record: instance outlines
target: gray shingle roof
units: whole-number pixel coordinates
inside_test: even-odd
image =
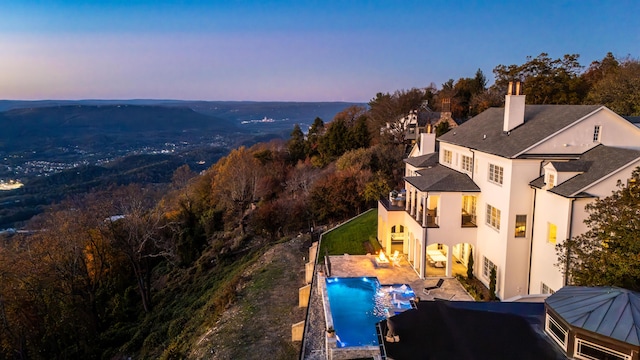
[[[559,172],[584,172],[588,170],[593,162],[588,161],[578,160],[574,160],[572,161],[568,161],[552,162],[554,168]]]
[[[503,132],[504,108],[490,108],[456,128],[439,137],[440,141],[479,150],[488,153],[510,158],[554,133],[601,107],[600,105],[525,105],[525,123],[511,130],[508,134]]]
[[[634,124],[637,126],[640,126],[640,116],[623,116],[625,119]]]
[[[428,154],[412,157],[407,158],[403,160],[406,163],[418,168],[425,167],[434,166],[438,164],[439,153],[432,153]]]
[[[421,191],[455,192],[480,192],[479,188],[467,175],[438,164],[432,167],[418,171],[421,176],[404,177],[405,181],[414,186]]]
[[[578,172],[582,171],[582,173],[575,176],[552,188],[549,191],[565,197],[580,197],[588,194],[577,193],[586,187],[606,177],[622,167],[635,160],[640,160],[640,151],[628,149],[610,147],[602,145],[598,145],[580,156],[579,160],[571,160],[567,162],[551,162],[558,171]],[[544,179],[540,177],[531,182],[530,185],[539,188],[544,187]]]
[[[546,299],[546,304],[571,325],[637,346],[640,346],[640,294],[629,290],[613,287],[585,287],[565,286]]]

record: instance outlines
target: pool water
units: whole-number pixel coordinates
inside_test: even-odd
[[[330,309],[337,340],[337,347],[368,346],[379,346],[375,324],[384,319],[389,315],[393,315],[401,311],[411,308],[409,300],[414,298],[413,290],[406,285],[386,285],[381,287],[379,280],[375,277],[355,277],[351,278],[327,278],[326,283]]]

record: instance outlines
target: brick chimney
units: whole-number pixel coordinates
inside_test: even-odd
[[[521,84],[518,80],[517,82],[509,82],[508,91],[507,95],[505,97],[505,107],[504,116],[503,131],[507,132],[524,123],[525,101],[525,95],[521,95]]]

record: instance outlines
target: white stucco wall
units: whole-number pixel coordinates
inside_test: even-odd
[[[531,280],[529,286],[529,292],[532,294],[539,294],[542,282],[555,291],[561,288],[564,282],[561,269],[555,266],[558,258],[554,244],[548,242],[548,236],[549,224],[554,224],[557,228],[556,234],[557,238],[556,243],[560,243],[569,236],[571,200],[554,194],[545,190],[536,190],[535,221],[533,229],[533,239],[531,261]],[[574,211],[578,210],[574,206]]]
[[[564,285],[563,269],[556,266],[558,256],[553,245],[547,242],[548,223],[554,223],[557,227],[558,244],[570,237],[574,237],[587,231],[589,227],[583,222],[589,215],[584,208],[587,204],[593,202],[596,198],[580,198],[575,200],[571,212],[571,200],[544,190],[536,190],[535,222],[533,243],[532,247],[530,293],[535,294],[540,292],[541,283],[544,283],[556,291]],[[625,183],[636,166],[640,165],[640,160],[621,169],[602,181],[586,189],[587,193],[603,198],[611,195],[612,191],[617,189],[616,184],[619,178]],[[568,217],[572,211],[571,218]]]
[[[405,220],[404,217],[405,211],[388,211],[380,201],[378,203],[378,221],[377,232],[378,240],[381,246],[385,249],[391,249],[391,227],[395,225],[404,225]],[[405,237],[406,235],[406,228],[405,230]]]

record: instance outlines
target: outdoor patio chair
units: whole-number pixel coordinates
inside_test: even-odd
[[[440,278],[435,286],[424,287],[423,292],[425,295],[430,295],[430,292],[433,290],[440,288],[444,282],[444,279]]]
[[[393,265],[396,266],[400,266],[400,262],[402,258],[402,254],[400,254],[398,250],[395,250],[394,254],[390,257],[390,259]]]

